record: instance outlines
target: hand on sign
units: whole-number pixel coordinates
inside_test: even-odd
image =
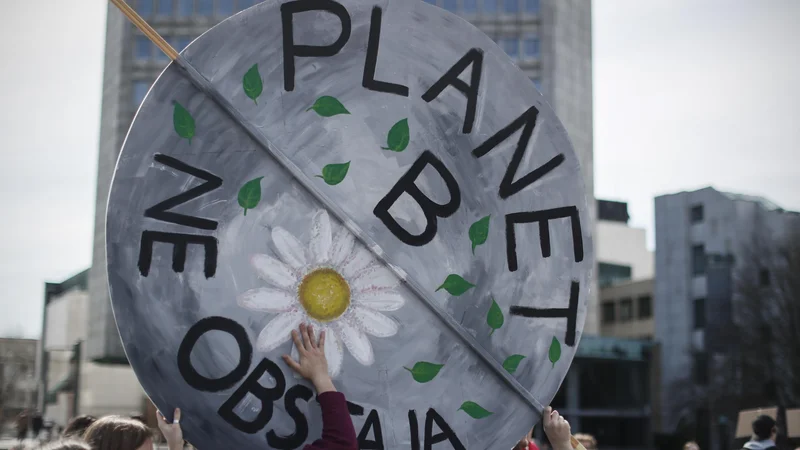
[[[166,439],[169,450],[178,450],[183,449],[184,443],[182,431],[180,424],[181,411],[178,407],[174,411],[173,419],[170,424],[159,410],[157,413],[158,419],[158,427]]]
[[[299,361],[295,361],[288,355],[283,355],[283,358],[287,365],[300,375],[312,382],[317,390],[317,394],[321,394],[325,392],[336,391],[328,372],[328,366],[324,351],[325,347],[325,331],[320,331],[319,341],[315,343],[313,328],[311,325],[300,324],[299,334],[297,330],[292,330],[292,338],[298,351]]]
[[[559,413],[548,406],[543,410],[543,428],[554,450],[572,450],[570,425]]]

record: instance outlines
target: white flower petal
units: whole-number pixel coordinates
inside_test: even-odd
[[[237,301],[241,307],[255,311],[280,312],[285,312],[289,311],[297,304],[297,300],[294,295],[284,290],[269,288],[258,288],[244,292],[238,296]]]
[[[363,365],[368,366],[374,363],[374,356],[371,344],[367,336],[355,326],[349,324],[347,320],[340,320],[337,324],[341,339],[356,360]]]
[[[356,242],[352,256],[347,260],[342,268],[342,275],[349,279],[355,278],[362,271],[375,261],[375,259],[371,252],[364,246]]]
[[[268,255],[262,254],[256,254],[251,259],[251,263],[258,273],[260,277],[275,287],[287,289],[292,289],[299,279],[295,273],[290,267],[278,260]]]
[[[298,328],[304,317],[303,313],[298,311],[280,314],[269,322],[260,333],[257,339],[256,347],[259,351],[266,352],[270,351],[274,349],[291,338],[291,331]]]
[[[296,237],[281,227],[277,227],[272,230],[272,236],[273,242],[283,262],[297,270],[302,268],[307,265],[307,261],[305,248]]]
[[[356,292],[373,290],[378,289],[391,289],[396,287],[400,284],[400,280],[386,267],[381,264],[375,264],[370,266],[365,270],[361,271],[355,278],[350,281],[351,286]]]
[[[312,221],[310,245],[310,251],[314,264],[321,264],[326,262],[330,259],[330,254],[332,238],[331,226],[328,214],[326,210],[320,210],[313,216]]]
[[[353,310],[351,320],[355,320],[356,324],[366,333],[378,337],[388,337],[396,334],[398,330],[398,324],[392,319],[370,309],[362,307],[357,307]]]
[[[350,255],[354,245],[354,236],[346,228],[342,226],[334,239],[331,254],[331,264],[335,267],[340,267]]]
[[[368,291],[357,292],[354,298],[354,302],[377,311],[394,311],[399,309],[404,305],[405,301],[401,294],[391,290],[366,290]]]
[[[343,350],[341,340],[339,339],[335,330],[331,328],[326,328],[325,354],[328,364],[329,375],[333,378],[337,377],[341,373],[343,358]]]

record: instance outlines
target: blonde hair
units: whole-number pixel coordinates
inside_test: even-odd
[[[83,438],[90,444],[93,450],[135,450],[142,446],[147,440],[153,438],[153,433],[148,427],[139,421],[132,419],[119,416],[109,416],[96,420],[86,431]]]
[[[683,447],[683,450],[690,450],[693,448],[699,450],[700,450],[699,444],[695,441],[689,441],[685,443]]]
[[[596,450],[598,446],[597,445],[597,441],[594,436],[584,433],[578,433],[573,436],[577,440],[588,450]]]

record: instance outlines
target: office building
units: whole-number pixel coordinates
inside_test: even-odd
[[[800,227],[800,215],[783,209],[763,198],[727,193],[709,187],[700,190],[660,196],[655,199],[656,249],[656,274],[654,304],[655,336],[661,347],[660,367],[662,407],[662,433],[674,433],[680,423],[695,423],[701,448],[715,450],[724,444],[718,418],[705,406],[692,406],[686,400],[709,382],[709,362],[731,349],[723,337],[732,319],[732,302],[735,296],[733,281],[737,270],[748,267],[748,248],[752,248],[755,236],[760,235],[777,239]]]
[[[601,310],[601,335],[622,338],[653,340],[655,333],[655,324],[653,314],[653,301],[654,279],[624,282],[601,288],[600,296]]]
[[[61,426],[66,425],[69,419],[79,414],[88,414],[99,416],[110,414],[126,414],[145,411],[145,396],[130,366],[97,363],[89,360],[83,351],[87,337],[89,312],[88,269],[62,282],[56,283],[46,283],[43,315],[42,342],[37,359],[39,363],[37,374],[39,390],[39,408],[45,419]]]
[[[11,338],[0,338],[0,425],[15,419],[23,410],[36,408],[37,388],[35,373],[37,348],[40,341],[31,339]]]
[[[584,224],[594,224],[593,177],[591,1],[567,2],[555,0],[437,0],[437,5],[467,19],[496,41],[542,91],[565,126],[582,166],[591,217],[582,219]],[[97,187],[93,261],[89,279],[90,301],[89,333],[86,351],[92,360],[109,363],[127,363],[115,325],[108,296],[105,247],[105,225],[106,203],[115,164],[125,136],[137,108],[151,84],[168,62],[167,58],[127,21],[113,5],[109,4],[106,42]],[[226,17],[259,2],[252,0],[134,0],[130,4],[179,51],[196,37]],[[585,328],[586,333],[597,333],[598,325],[596,310],[597,301],[594,297],[590,302]],[[598,292],[595,285],[589,291]]]
[[[647,249],[646,232],[644,228],[633,227],[628,224],[629,218],[627,203],[597,199],[597,231],[595,243],[598,266],[598,281],[601,289],[622,282],[652,279],[654,274],[654,257],[653,252]]]

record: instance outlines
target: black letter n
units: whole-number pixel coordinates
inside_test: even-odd
[[[398,181],[387,194],[375,207],[373,212],[396,237],[406,244],[414,246],[422,246],[432,241],[437,232],[437,217],[445,218],[451,216],[459,208],[461,199],[459,187],[454,177],[439,159],[431,151],[425,150],[411,167]],[[407,193],[415,200],[422,210],[427,221],[425,230],[420,235],[413,235],[403,228],[392,216],[389,212],[390,208],[400,197],[403,193]],[[415,184],[416,179],[428,164],[436,170],[444,182],[450,195],[450,201],[445,204],[436,203],[426,196]]]

